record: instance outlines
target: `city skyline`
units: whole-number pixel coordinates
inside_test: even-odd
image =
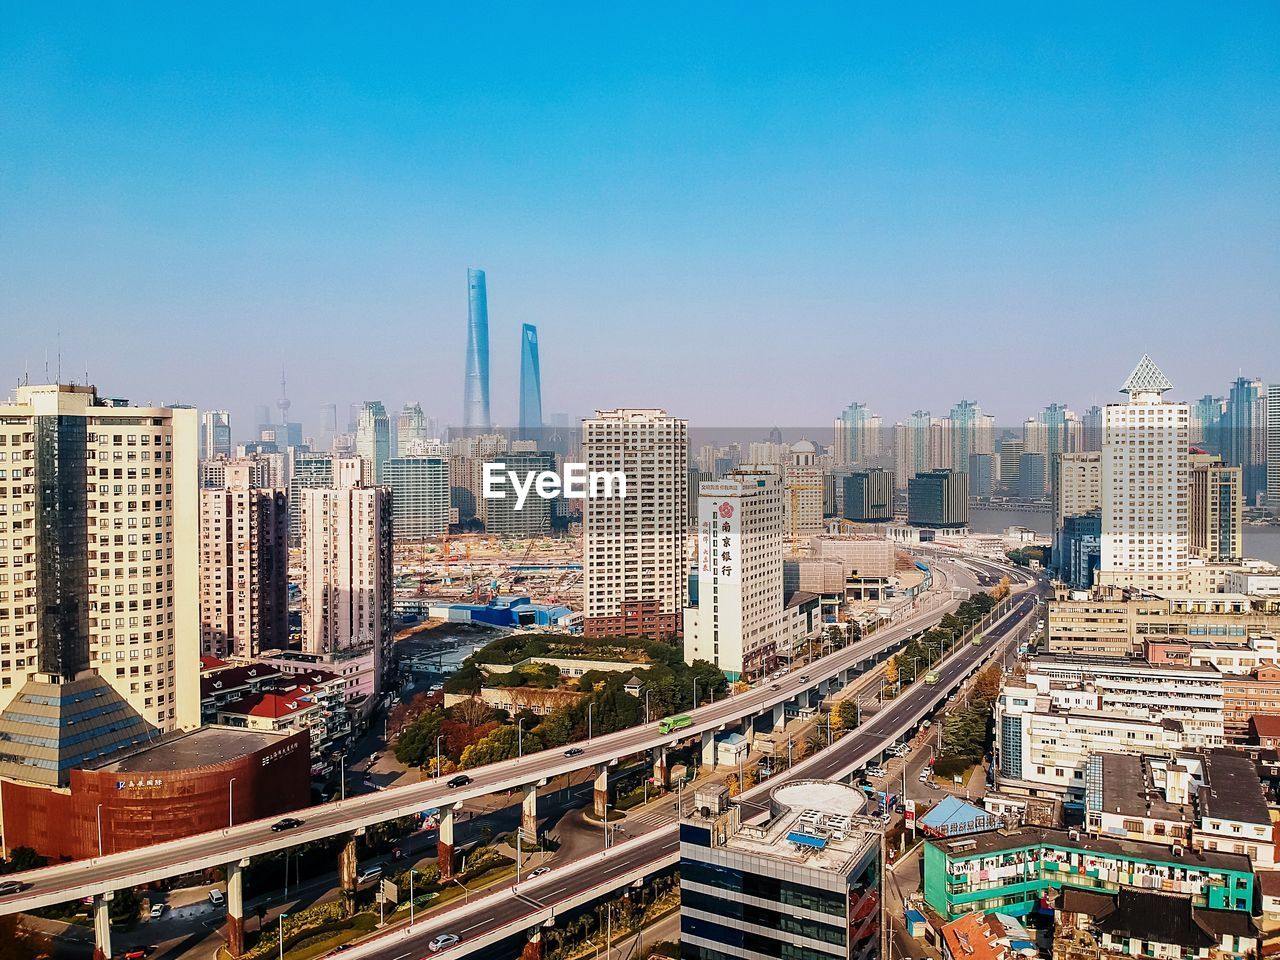
[[[1240,6],[1207,21],[1189,10],[1079,12],[1046,28],[1032,14],[940,17],[928,24],[857,18],[736,20],[699,12],[678,39],[638,23],[563,23],[518,12],[491,37],[491,65],[479,70],[452,39],[472,29],[443,15],[347,25],[289,20],[295,46],[271,52],[215,16],[186,23],[28,11],[11,19],[0,46],[9,95],[0,118],[0,323],[15,331],[4,375],[40,380],[44,363],[142,400],[231,409],[241,423],[251,404],[273,401],[281,364],[288,367],[294,412],[319,410],[339,381],[353,398],[422,399],[443,422],[463,423],[464,269],[483,265],[492,279],[494,420],[516,424],[517,328],[533,322],[553,363],[543,408],[580,415],[619,405],[661,405],[703,423],[825,423],[855,398],[891,411],[942,410],[983,384],[982,408],[1007,423],[1034,382],[1036,408],[1056,399],[1081,407],[1112,397],[1117,375],[1091,360],[1096,342],[1123,358],[1153,349],[1189,399],[1235,378],[1243,356],[1206,336],[1228,323],[1235,341],[1264,340],[1275,326],[1278,293],[1275,82],[1280,16],[1272,7]],[[733,374],[710,389],[702,370],[708,355]],[[156,362],[175,354],[201,357],[192,367]],[[267,62],[273,80],[261,94],[255,80]],[[657,392],[648,371],[660,362],[666,383]]]

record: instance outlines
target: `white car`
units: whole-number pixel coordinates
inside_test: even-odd
[[[225,896],[221,890],[216,888],[209,891],[208,898],[211,904],[215,907],[221,907],[225,902]]]
[[[887,771],[882,767],[874,766],[868,768],[867,773],[869,777],[878,779],[887,776]]]
[[[930,779],[930,771],[926,768],[921,771],[918,777],[918,781],[922,783],[928,782]]]
[[[166,904],[162,902],[158,902],[151,905],[149,915],[152,920],[160,919],[163,915],[166,909]]]
[[[429,942],[428,947],[429,951],[434,953],[439,952],[459,942],[459,936],[452,934],[443,934],[438,936]]]

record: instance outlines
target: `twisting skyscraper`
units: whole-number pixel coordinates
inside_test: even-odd
[[[541,394],[540,367],[537,329],[534,324],[522,324],[520,379],[519,424],[521,439],[540,440],[543,426]]]
[[[468,269],[469,300],[468,333],[464,400],[464,429],[486,431],[491,428],[489,382],[489,343],[486,281],[484,270]]]

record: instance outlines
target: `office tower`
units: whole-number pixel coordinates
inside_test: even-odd
[[[719,480],[702,484],[699,496],[698,517],[697,600],[684,610],[684,648],[686,662],[703,659],[718,666],[731,681],[760,677],[775,668],[783,623],[783,497],[781,479],[775,471],[748,465]]]
[[[1219,457],[1206,454],[1192,454],[1189,458],[1189,541],[1192,554],[1210,561],[1239,561],[1243,556],[1242,538],[1243,522],[1242,467],[1225,465]]]
[[[333,403],[321,404],[320,413],[321,429],[316,446],[316,452],[331,452],[334,439],[338,432],[337,405]]]
[[[465,521],[481,516],[483,509],[483,463],[495,459],[509,450],[506,435],[494,433],[459,437],[450,441],[448,445],[449,471],[451,486],[451,500],[453,507],[457,509],[460,521]]]
[[[588,472],[621,472],[626,479],[626,496],[594,496],[584,501],[584,630],[587,636],[672,636],[680,630],[685,588],[684,535],[687,527],[688,423],[659,409],[615,409],[598,411],[594,417],[583,421],[583,455]]]
[[[489,344],[486,278],[483,270],[468,269],[468,332],[464,396],[464,430],[486,432],[491,429],[489,382]]]
[[[1101,585],[1129,586],[1158,592],[1185,588],[1189,551],[1188,504],[1188,404],[1164,401],[1162,395],[1173,386],[1146,354],[1121,388],[1128,396],[1128,402],[1108,404],[1104,412],[1104,441],[1102,465],[1102,546],[1098,580]]]
[[[149,724],[166,731],[199,725],[198,418],[195,409],[141,408],[99,398],[93,387],[69,385],[19,386],[14,402],[0,406],[0,445],[10,462],[26,464],[22,483],[0,484],[0,511],[6,532],[24,532],[0,545],[0,654],[0,706],[39,672],[72,678],[86,666],[104,677]]]
[[[543,424],[542,411],[540,365],[537,330],[533,324],[523,324],[521,340],[519,418],[519,430],[521,439],[541,440]]]
[[[970,496],[987,499],[991,497],[995,490],[995,478],[997,474],[997,462],[993,453],[974,453],[969,456]]]
[[[327,489],[306,489],[301,492],[303,582],[302,593],[303,651],[332,659],[373,653],[375,663],[384,663],[392,637],[392,495],[386,487],[367,486],[355,479],[356,467],[344,471],[345,463],[335,464],[335,486]]]
[[[1055,403],[1049,405],[1040,413],[1038,418],[1043,427],[1043,449],[1035,450],[1028,448],[1029,452],[1043,452],[1051,457],[1057,454],[1080,451],[1083,447],[1083,427],[1079,417],[1064,405]]]
[[[1232,385],[1222,419],[1222,437],[1223,449],[1219,452],[1227,464],[1242,467],[1242,488],[1246,502],[1252,506],[1266,487],[1266,395],[1260,379],[1240,377]]]
[[[1207,394],[1190,405],[1189,424],[1189,443],[1209,453],[1223,455],[1221,437],[1222,419],[1225,407],[1225,399]]]
[[[1006,437],[1000,441],[998,458],[999,472],[999,485],[1005,494],[1014,494],[1018,493],[1020,457],[1024,451],[1024,444],[1021,438]]]
[[[881,418],[870,413],[864,403],[850,403],[840,414],[834,423],[834,463],[839,466],[851,466],[864,467],[873,466],[880,453],[881,441]]]
[[[928,411],[917,410],[910,417],[894,425],[895,478],[901,489],[905,487],[910,477],[918,473],[938,469],[950,469],[952,453],[952,422],[944,418],[932,417]]]
[[[1100,452],[1102,447],[1103,429],[1103,416],[1102,407],[1094,405],[1087,410],[1082,419],[1082,451]]]
[[[870,960],[881,957],[881,832],[859,816],[869,814],[867,798],[856,787],[833,781],[803,780],[774,788],[766,806],[729,804],[725,785],[708,785],[696,790],[692,813],[680,822],[680,949],[685,960],[723,960],[728,957],[839,958]]]
[[[877,522],[892,521],[894,514],[895,479],[892,471],[876,468],[870,470],[853,472],[843,478],[843,517],[856,522]]]
[[[450,483],[448,459],[442,456],[405,456],[390,458],[383,476],[392,496],[393,529],[397,540],[420,539],[438,536],[448,531],[450,516]]]
[[[270,429],[273,425],[271,409],[270,405],[257,405],[255,408],[255,414],[257,425],[257,429],[259,433],[264,429]]]
[[[397,418],[395,436],[394,455],[399,457],[414,456],[415,445],[423,441],[434,439],[429,432],[428,421],[419,403],[405,403]]]
[[[501,493],[501,497],[482,497],[478,509],[486,532],[505,537],[520,538],[543,536],[549,533],[551,528],[552,502],[537,495],[536,486],[531,488],[522,506],[518,508],[516,492],[507,473],[513,472],[523,484],[530,474],[534,476],[556,469],[556,456],[549,452],[512,452],[501,456],[499,460],[502,472],[500,481],[495,484],[495,493]]]
[[[1102,502],[1101,485],[1102,472],[1100,452],[1065,453],[1054,460],[1050,485],[1050,498],[1053,510],[1053,536],[1052,561],[1055,568],[1062,572],[1068,556],[1064,538],[1067,520],[1090,514],[1097,514],[1099,521]],[[1072,528],[1086,531],[1079,523]]]
[[[947,470],[936,470],[920,473],[910,479],[908,490],[908,522],[910,526],[938,529],[962,529],[968,527],[968,474]]]
[[[994,448],[994,417],[982,414],[980,406],[975,401],[963,400],[952,407],[949,417],[952,452],[950,462],[954,470],[967,473],[974,455],[992,455]],[[971,479],[971,492],[974,487]]]
[[[290,544],[295,545],[301,544],[301,521],[302,491],[309,489],[327,488],[333,485],[335,457],[328,454],[295,454],[291,453],[291,459],[288,482],[289,532]]]
[[[1043,452],[1025,452],[1019,455],[1017,496],[1025,499],[1038,500],[1044,497],[1048,489],[1049,469],[1049,455]]]
[[[202,654],[219,658],[256,658],[262,650],[285,648],[288,644],[288,524],[287,491],[260,487],[255,484],[252,461],[232,462],[227,466],[224,486],[220,489],[205,489],[200,491],[200,601]]]
[[[389,420],[382,401],[365,401],[360,410],[356,433],[356,454],[365,464],[365,482],[370,485],[382,484],[386,462],[391,456]]]
[[[229,412],[224,410],[203,411],[200,417],[200,459],[211,459],[218,456],[230,457],[232,453],[231,418]]]
[[[1100,563],[1101,541],[1101,509],[1065,517],[1061,529],[1056,531],[1053,552],[1053,562],[1059,579],[1072,589],[1087,590],[1094,584]]]
[[[815,445],[805,438],[792,445],[787,463],[783,472],[784,494],[784,507],[788,539],[795,541],[820,533],[823,527],[824,492],[825,486],[824,471],[817,461],[817,453]]]
[[[701,485],[710,482],[713,478],[710,472],[702,471],[692,466],[688,472],[688,482],[689,526],[696,526],[698,519],[698,508]]]
[[[1269,385],[1267,396],[1267,501],[1269,509],[1280,514],[1280,382]]]

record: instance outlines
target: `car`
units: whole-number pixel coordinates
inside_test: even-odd
[[[549,873],[551,868],[547,866],[540,866],[531,871],[528,876],[531,880]]]
[[[582,755],[586,751],[580,747],[572,747],[564,752],[564,756],[570,758]]]
[[[803,682],[808,682],[810,678],[808,674],[802,674],[799,679]]]
[[[930,781],[930,771],[927,769],[922,769],[918,777],[918,781],[923,783]]]
[[[469,775],[463,774],[458,774],[451,778],[447,782],[447,786],[451,788],[455,788],[468,785],[472,783],[472,779]]]
[[[225,896],[221,890],[216,888],[209,891],[208,898],[211,904],[215,907],[222,907],[225,903]]]
[[[459,942],[459,937],[454,934],[441,934],[429,942],[428,947],[429,951],[434,953],[439,952]]]
[[[770,689],[773,691],[778,691],[781,689],[781,685],[777,683],[770,684]]]
[[[0,881],[0,896],[7,895],[19,892],[24,889],[24,884],[16,880],[8,880],[4,881]]]
[[[302,825],[304,821],[294,817],[286,817],[271,825],[271,832],[281,832],[292,829]]]
[[[149,913],[150,918],[154,920],[162,917],[166,909],[166,904],[162,902],[157,902],[152,904]]]
[[[350,943],[347,943],[336,946],[325,954],[326,957],[332,957],[351,949],[355,945]]]
[[[145,960],[148,954],[148,949],[143,947],[137,947],[125,951],[121,956],[122,960]]]
[[[358,884],[362,884],[381,879],[383,874],[383,868],[380,864],[366,868],[358,874],[356,879]]]
[[[870,778],[878,779],[887,776],[887,771],[882,767],[876,766],[868,768],[867,774]]]
[[[898,802],[894,808],[894,812],[898,814],[905,814],[906,810],[905,804]]]

